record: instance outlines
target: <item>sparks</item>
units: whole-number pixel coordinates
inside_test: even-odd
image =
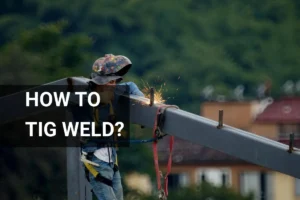
[[[154,103],[163,103],[166,101],[163,99],[162,92],[162,85],[158,90],[154,90]],[[148,83],[144,83],[144,89],[143,87],[142,91],[144,94],[146,98],[150,99],[150,88],[151,88]]]

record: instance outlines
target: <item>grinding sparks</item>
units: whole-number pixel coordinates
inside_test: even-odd
[[[155,105],[157,103],[163,103],[166,101],[163,99],[162,92],[162,85],[159,90],[154,90],[154,101]],[[144,82],[144,89],[142,91],[144,94],[146,98],[150,99],[150,90],[151,88],[148,83],[146,85]]]

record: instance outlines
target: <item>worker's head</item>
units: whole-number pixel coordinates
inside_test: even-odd
[[[90,85],[92,90],[100,94],[101,99],[101,103],[108,103],[113,100],[114,96],[114,90],[118,79],[120,79],[120,76],[112,76],[114,75],[108,76],[101,76],[95,73],[92,73],[91,78],[89,82]]]
[[[113,85],[115,85],[121,81],[123,80],[122,76],[123,76],[127,73],[130,68],[132,64],[130,60],[126,57],[121,55],[106,54],[105,56],[100,58],[95,61],[92,68],[94,72],[92,73],[90,78],[90,82],[94,91],[96,91],[101,94],[99,95],[103,95],[102,100],[100,101],[105,102],[112,97],[114,93],[111,91],[114,89]]]
[[[92,68],[94,72],[98,73],[98,74],[103,76],[112,74],[118,76],[123,76],[128,72],[131,67],[132,63],[131,62],[127,57],[120,55],[107,54],[103,57],[101,57],[97,59],[94,63]],[[123,79],[120,79],[116,81],[118,82],[122,80]]]

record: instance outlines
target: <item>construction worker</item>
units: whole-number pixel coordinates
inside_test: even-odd
[[[94,72],[91,76],[95,75],[106,76],[111,76],[115,75],[116,76],[120,76],[120,78],[117,77],[116,82],[117,83],[119,83],[119,85],[127,85],[130,89],[130,94],[138,95],[139,96],[144,96],[144,95],[138,88],[136,84],[132,82],[120,83],[121,82],[123,78],[122,77],[128,72],[132,65],[132,63],[127,57],[120,55],[114,56],[116,55],[111,54],[107,54],[103,57],[101,57],[96,60],[93,65],[92,69]]]
[[[133,82],[129,82],[120,84],[120,82],[131,66],[131,61],[124,56],[115,56],[111,54],[108,54],[103,57],[96,60],[93,65],[93,72],[91,75],[89,83],[92,90],[100,93],[101,99],[100,107],[92,110],[81,108],[73,109],[74,113],[78,114],[74,115],[75,121],[93,121],[97,124],[101,124],[101,121],[111,121],[114,114],[114,104],[116,100],[110,89],[106,91],[105,87],[107,88],[111,87],[116,88],[119,86],[127,86],[129,89],[129,94],[144,96],[143,94]],[[97,140],[90,140],[82,146],[82,161],[83,161],[87,177],[92,187],[94,195],[100,200],[123,200],[123,191],[120,173],[118,168],[116,148],[108,145],[97,144]],[[81,109],[83,112],[77,112]]]

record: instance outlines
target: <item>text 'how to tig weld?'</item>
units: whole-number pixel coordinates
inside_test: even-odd
[[[113,135],[115,132],[119,137],[121,136],[121,132],[124,127],[124,123],[122,122],[118,122],[114,124],[113,124],[109,122],[103,122],[102,125],[102,133],[96,133],[95,122],[78,122],[74,123],[70,122],[62,122],[63,131],[65,137],[73,136],[74,137],[80,136],[81,137],[109,137]],[[29,136],[32,137],[36,137],[36,135],[34,135],[34,130],[38,130],[38,137],[42,137],[44,136],[49,137],[53,137],[57,135],[56,124],[53,122],[48,122],[44,123],[40,122],[25,122],[25,124],[29,126]]]

